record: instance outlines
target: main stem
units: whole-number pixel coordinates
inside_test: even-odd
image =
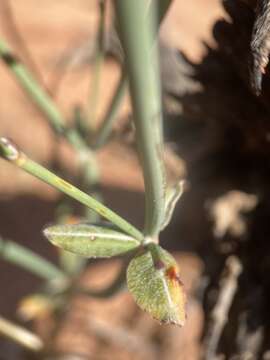
[[[143,241],[143,234],[124,219],[102,204],[93,198],[48,170],[42,166],[28,158],[27,156],[18,149],[16,145],[6,138],[0,138],[0,156],[13,163],[25,171],[29,173],[78,201],[84,205],[95,211],[100,215],[110,221],[126,233],[139,240],[139,241]]]
[[[144,231],[145,235],[153,238],[157,237],[164,218],[164,200],[165,180],[162,155],[162,141],[161,128],[162,118],[161,95],[157,57],[157,52],[155,47],[153,47],[153,39],[156,32],[153,10],[154,6],[150,6],[151,14],[146,17],[145,4],[145,0],[115,0],[115,6],[120,35],[125,54],[126,66],[128,72],[132,105],[136,130],[136,137],[142,165],[145,185],[146,201],[145,207],[146,211]]]
[[[95,140],[94,147],[97,149],[103,146],[107,139],[111,131],[112,126],[123,100],[126,91],[126,86],[128,82],[128,77],[126,73],[126,70],[123,66],[121,70],[121,75],[117,85],[113,96],[110,104],[98,130],[95,135],[96,139]],[[172,0],[158,0],[158,27],[163,20],[171,4]],[[155,0],[151,2],[151,6],[155,6]],[[152,35],[157,35],[159,29],[156,29],[156,33]]]

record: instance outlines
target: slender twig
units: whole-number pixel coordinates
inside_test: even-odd
[[[51,280],[57,278],[65,278],[65,274],[59,269],[54,265],[45,259],[28,249],[12,241],[5,240],[5,241],[0,238],[0,259],[2,259],[12,263],[38,276],[47,280]]]
[[[14,15],[13,8],[11,0],[8,0],[0,2],[1,12],[0,10],[1,16],[1,23],[6,29],[7,34],[11,39],[11,40],[16,46],[19,50],[23,56],[23,57],[36,78],[44,88],[46,87],[43,78],[39,69],[28,47],[20,30],[17,25],[16,19]]]
[[[105,144],[108,137],[111,131],[113,123],[116,118],[119,109],[122,102],[123,97],[126,91],[127,83],[127,78],[126,74],[123,69],[110,104],[104,118],[101,123],[101,127],[100,127],[95,135],[94,143],[94,147],[97,149],[101,147]]]
[[[147,236],[155,238],[158,234],[162,223],[164,219],[164,202],[165,180],[162,155],[162,142],[161,125],[162,121],[161,92],[159,78],[159,72],[157,58],[157,52],[153,44],[153,39],[156,32],[154,10],[146,18],[145,13],[145,0],[139,0],[135,1],[129,0],[124,1],[120,0],[116,0],[115,5],[116,13],[119,26],[119,31],[125,55],[126,65],[129,77],[131,99],[133,108],[137,142],[142,164],[145,184],[146,202],[145,208],[146,210],[144,231]],[[151,6],[152,11],[155,6]]]
[[[253,360],[258,359],[269,360],[269,357],[262,357],[262,348],[264,348],[264,341],[268,338],[265,321],[265,291],[262,284],[249,278],[249,293],[245,295],[245,305],[239,309],[238,307],[238,317],[237,332],[235,342],[235,353],[231,356],[231,360]]]
[[[0,57],[12,72],[21,86],[27,92],[38,107],[46,116],[54,130],[57,134],[65,137],[73,147],[81,153],[88,153],[88,147],[81,137],[75,129],[66,127],[65,120],[60,111],[51,98],[42,88],[27,69],[12,52],[3,40],[0,40]]]
[[[65,138],[73,148],[78,159],[80,170],[80,174],[85,191],[91,191],[93,186],[96,185],[99,179],[99,168],[95,157],[80,133],[77,128],[71,128],[67,127],[64,118],[52,99],[47,92],[43,90],[43,89],[23,64],[16,57],[2,40],[0,40],[0,57],[6,64],[13,73],[21,86],[30,96],[34,101],[40,110],[44,113],[52,128],[57,135]],[[85,216],[89,219],[89,212],[86,207]],[[80,261],[84,261],[81,258]]]
[[[42,166],[28,158],[25,154],[18,149],[16,145],[6,138],[0,138],[0,156],[11,162],[25,171],[29,173],[71,197],[71,198],[75,199],[84,205],[95,211],[100,215],[110,221],[126,233],[142,242],[143,239],[143,234],[124,219],[102,204],[93,198],[48,170]]]
[[[95,124],[96,118],[96,113],[98,104],[100,89],[100,85],[101,71],[104,60],[105,54],[104,44],[105,32],[105,14],[106,6],[105,0],[99,0],[99,13],[100,15],[98,32],[97,33],[96,48],[96,52],[94,64],[94,74],[92,83],[92,87],[90,97],[88,116],[89,120],[90,120],[91,124]]]
[[[27,69],[12,52],[4,41],[1,38],[0,43],[0,57],[9,68],[15,76],[17,80],[25,91],[28,93],[41,110],[45,113],[54,129],[55,129],[57,133],[63,134],[65,129],[65,123],[63,118],[60,112],[50,97],[40,86],[31,74]]]
[[[220,286],[221,287],[218,299],[216,304],[212,312],[208,331],[205,338],[205,360],[216,360],[217,356],[216,353],[219,341],[222,334],[223,329],[227,322],[228,318],[228,314],[234,298],[235,294],[237,290],[238,282],[238,278],[242,271],[242,265],[237,257],[231,255],[226,262],[226,266],[225,271],[226,275],[222,280]]]
[[[39,352],[43,350],[43,343],[41,339],[36,335],[26,329],[19,326],[5,319],[1,316],[0,317],[0,334],[12,340],[26,348],[34,352]]]

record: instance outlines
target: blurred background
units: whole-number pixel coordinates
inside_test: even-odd
[[[224,96],[241,97],[246,91],[238,88],[229,64],[216,52],[219,44],[212,30],[217,20],[229,18],[220,0],[196,0],[184,1],[174,0],[160,31],[161,55],[165,111],[166,163],[171,178],[187,178],[187,189],[178,205],[172,222],[162,235],[161,242],[165,248],[173,251],[179,263],[183,280],[188,294],[187,322],[184,328],[162,326],[138,309],[128,292],[109,299],[98,300],[77,296],[72,299],[61,325],[52,341],[56,354],[73,354],[72,359],[199,359],[201,338],[205,319],[203,293],[216,276],[216,285],[224,264],[224,258],[235,249],[230,241],[222,245],[221,260],[212,261],[215,255],[213,240],[229,232],[229,239],[241,237],[245,231],[239,208],[250,212],[256,205],[257,198],[242,191],[256,193],[244,182],[245,170],[239,178],[237,161],[228,172],[218,166],[224,161],[225,166],[234,156],[232,142],[239,133],[233,131],[220,135],[215,120],[220,109],[224,110],[221,120],[226,117],[226,110],[234,108],[232,122],[239,116],[248,117]],[[72,118],[76,109],[81,108],[86,116],[91,112],[91,87],[94,71],[92,58],[99,18],[98,3],[93,0],[49,0],[45,2],[5,0],[0,3],[0,36],[7,41],[13,50],[43,83],[69,122]],[[53,261],[57,262],[57,250],[42,237],[42,228],[55,221],[55,214],[61,195],[43,183],[1,160],[0,165],[0,236],[26,246]],[[0,135],[10,137],[32,158],[49,168],[63,173],[71,182],[78,172],[74,153],[66,142],[57,138],[44,117],[20,88],[5,65],[0,62]],[[130,104],[127,96],[115,123],[112,139],[96,154],[100,171],[100,187],[105,203],[137,226],[143,223],[143,181],[136,154],[132,130],[129,126]],[[16,309],[23,298],[40,287],[40,279],[0,259],[0,314],[10,319],[20,321]],[[89,121],[89,127],[97,127],[106,109],[119,76],[119,63],[109,56],[103,67],[94,123]],[[86,284],[102,286],[110,281],[119,266],[118,260],[92,263],[80,280]],[[51,339],[52,321],[50,313],[43,313],[27,325],[45,339]],[[0,360],[28,359],[28,355],[10,341],[0,338]],[[237,191],[229,194],[230,205],[213,201],[231,191]],[[110,9],[106,14],[108,33],[113,15]],[[205,269],[215,275],[210,279],[205,276]],[[238,89],[236,96],[230,89],[231,84]],[[219,104],[224,94],[223,109]],[[207,118],[207,127],[202,126]],[[210,79],[208,83],[204,83],[205,78]],[[210,68],[214,71],[207,75]]]

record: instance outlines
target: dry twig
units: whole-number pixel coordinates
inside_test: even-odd
[[[211,319],[209,323],[208,331],[205,338],[205,359],[210,360],[218,359],[216,353],[219,341],[223,330],[227,322],[228,318],[228,314],[234,298],[235,294],[237,290],[237,280],[239,276],[242,271],[242,266],[238,258],[234,256],[230,256],[226,261],[225,270],[220,283],[220,291],[218,299],[216,304],[213,310],[211,315]]]

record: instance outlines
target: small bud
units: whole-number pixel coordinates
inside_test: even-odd
[[[15,144],[9,139],[4,137],[0,137],[0,156],[8,160],[13,161],[18,159],[20,155],[20,152]]]

